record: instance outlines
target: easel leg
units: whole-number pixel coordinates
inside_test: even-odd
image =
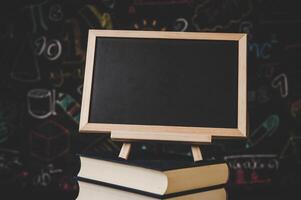
[[[130,153],[131,147],[131,143],[123,143],[122,147],[119,154],[119,157],[124,159],[127,160]]]
[[[199,146],[197,145],[192,145],[191,148],[192,153],[194,161],[196,162],[197,161],[203,160],[202,154]]]

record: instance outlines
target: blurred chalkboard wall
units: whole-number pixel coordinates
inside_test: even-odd
[[[247,188],[254,191],[259,188],[292,186],[297,185],[300,178],[301,148],[301,28],[301,13],[298,6],[298,1],[262,0],[126,0],[47,0],[43,1],[33,0],[22,1],[10,0],[1,3],[0,10],[0,182],[0,188],[17,188],[42,194],[54,190],[71,197],[77,189],[76,183],[71,177],[76,174],[74,152],[89,152],[99,154],[116,154],[120,146],[102,136],[88,135],[84,137],[78,135],[78,128],[88,29],[111,29],[212,32],[248,32],[248,114],[250,139],[243,141],[216,141],[212,147],[207,147],[207,159],[220,157],[228,161],[231,171],[230,188]],[[156,145],[142,144],[136,148],[143,151],[182,154],[189,154],[189,147],[180,145]],[[222,98],[219,104],[223,104]]]

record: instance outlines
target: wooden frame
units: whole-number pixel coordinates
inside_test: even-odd
[[[238,33],[214,33],[168,32],[146,31],[128,31],[106,30],[90,30],[88,40],[86,64],[83,91],[81,114],[79,128],[80,132],[100,133],[112,133],[111,137],[115,139],[125,141],[146,140],[174,141],[192,143],[207,143],[211,142],[211,137],[235,137],[239,138],[247,136],[247,123],[246,119],[247,113],[247,48],[247,35]],[[89,123],[89,119],[90,101],[93,77],[94,57],[96,41],[97,37],[137,38],[155,38],[168,39],[211,40],[238,41],[238,105],[237,128],[216,128],[165,126],[141,125],[116,124],[96,123]]]

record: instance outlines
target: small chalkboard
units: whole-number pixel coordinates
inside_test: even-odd
[[[235,33],[195,33],[140,31],[125,31],[91,30],[89,34],[80,124],[80,132],[115,133],[115,138],[132,139],[194,142],[203,141],[204,137],[246,137],[246,41],[246,35]]]

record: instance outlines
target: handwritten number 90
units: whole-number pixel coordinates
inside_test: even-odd
[[[61,56],[62,52],[62,46],[60,41],[56,39],[54,39],[47,41],[46,37],[45,36],[41,36],[43,37],[40,37],[34,41],[35,49],[35,54],[40,56],[42,55],[47,59],[51,61],[55,61],[56,60]]]

